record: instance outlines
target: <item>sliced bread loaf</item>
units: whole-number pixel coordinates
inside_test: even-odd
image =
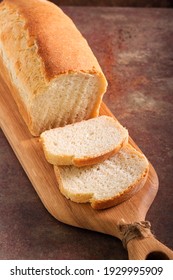
[[[78,168],[74,166],[54,166],[55,175],[59,184],[59,189],[63,195],[75,202],[82,203],[90,202],[92,207],[95,209],[104,209],[118,204],[128,199],[140,189],[144,184],[146,180],[148,172],[149,164],[144,155],[137,151],[131,146],[128,144],[115,155],[101,163],[88,167],[84,167]]]
[[[49,130],[42,133],[40,138],[42,143],[45,156],[49,163],[56,165],[71,165],[80,166],[91,165],[100,162],[119,151],[122,146],[127,143],[128,139],[128,132],[118,121],[111,117],[105,116],[102,116],[95,118],[62,127]]]
[[[82,120],[98,116],[99,110],[103,95],[107,87],[107,81],[96,58],[88,44],[70,18],[58,7],[50,1],[36,0],[4,0],[0,5],[0,71],[12,94],[20,112],[32,135],[38,136],[47,129],[81,121]]]

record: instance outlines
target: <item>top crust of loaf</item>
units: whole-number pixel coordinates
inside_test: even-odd
[[[80,71],[93,74],[95,73],[99,73],[103,74],[97,60],[94,55],[88,44],[69,17],[64,14],[63,11],[54,4],[48,1],[42,0],[34,0],[30,1],[22,0],[5,0],[0,4],[6,6],[13,10],[17,10],[23,17],[26,22],[25,28],[29,30],[30,40],[30,45],[34,44],[35,40],[38,47],[38,53],[44,63],[45,73],[48,79],[52,79],[58,75],[71,72],[78,72]]]
[[[71,123],[98,116],[101,101],[107,87],[107,81],[91,49],[70,18],[64,14],[62,10],[52,3],[44,0],[4,0],[0,5],[0,61],[1,67],[0,71],[11,92],[20,112],[32,135],[37,136],[42,132],[50,128],[62,126]]]

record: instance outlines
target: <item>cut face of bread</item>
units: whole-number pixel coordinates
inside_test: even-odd
[[[48,1],[34,0],[7,0],[0,3],[0,64],[2,64],[0,71],[12,94],[20,112],[32,135],[39,136],[41,132],[53,127],[61,126],[97,116],[103,95],[107,87],[107,82],[97,60],[87,42],[82,36],[70,18],[64,14],[62,10],[52,3]]]
[[[128,139],[128,132],[118,121],[111,117],[105,116],[101,116],[96,118],[95,118],[62,127],[63,128],[57,128],[46,131],[41,134],[41,141],[43,145],[43,149],[46,157],[49,163],[56,165],[71,165],[80,166],[91,165],[102,161],[107,158],[111,155],[117,153],[122,146],[127,143]]]
[[[137,151],[128,144],[123,148],[115,155],[110,158],[99,164],[94,165],[90,167],[83,167],[79,168],[72,166],[54,166],[55,175],[59,184],[59,188],[62,194],[68,198],[75,202],[82,203],[90,202],[92,207],[96,209],[102,209],[110,207],[118,204],[128,199],[141,188],[144,184],[147,177],[148,170],[149,164],[147,160],[144,155]]]

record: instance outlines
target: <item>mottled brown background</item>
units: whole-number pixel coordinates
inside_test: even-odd
[[[79,29],[86,38],[99,61],[109,82],[108,90],[103,99],[113,113],[123,125],[127,127],[131,136],[154,166],[159,176],[159,191],[146,217],[152,223],[152,231],[159,240],[173,250],[173,178],[172,174],[173,160],[173,38],[173,9],[157,8],[81,7],[66,7],[62,9],[72,18]],[[55,220],[44,207],[2,132],[0,130],[0,259],[91,259],[115,259],[127,259],[127,253],[118,239],[114,237],[69,226]],[[168,3],[168,1],[144,1],[150,3]],[[63,6],[71,1],[55,1]],[[142,3],[143,1],[130,1],[134,4],[138,2]],[[104,1],[96,1],[102,3]]]
[[[54,0],[50,1],[53,2],[57,4],[58,5],[67,5],[90,6],[107,6],[132,7],[173,7],[172,1],[170,0],[140,0],[142,1],[136,0],[100,0],[102,1],[96,0],[82,0],[84,1],[78,0]]]
[[[142,1],[136,0],[93,0],[82,0],[84,1],[78,0],[50,0],[50,1],[62,6],[62,5],[67,6],[65,5],[72,6],[76,5],[79,6],[108,6],[127,7],[173,7],[173,5],[172,0],[140,0]],[[0,0],[1,3],[3,1],[1,0]]]

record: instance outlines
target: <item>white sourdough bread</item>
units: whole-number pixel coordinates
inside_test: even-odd
[[[82,203],[89,202],[94,209],[104,209],[118,204],[130,198],[144,185],[148,174],[149,164],[144,155],[137,151],[131,146],[128,144],[115,155],[106,160],[101,163],[88,167],[62,166],[54,166],[54,169],[61,193],[67,198],[75,202]]]
[[[70,18],[64,14],[62,10],[52,3],[45,0],[4,0],[0,5],[0,71],[10,90],[18,106],[20,112],[32,134],[38,136],[42,132],[49,128],[61,126],[97,116],[102,98],[107,86],[107,82],[96,58],[87,43]]]
[[[128,132],[118,121],[111,117],[105,116],[101,116],[99,117],[83,121],[60,128],[56,128],[43,132],[40,137],[45,155],[48,162],[55,165],[71,165],[80,166],[91,165],[102,161],[114,154],[118,152],[128,141]]]

